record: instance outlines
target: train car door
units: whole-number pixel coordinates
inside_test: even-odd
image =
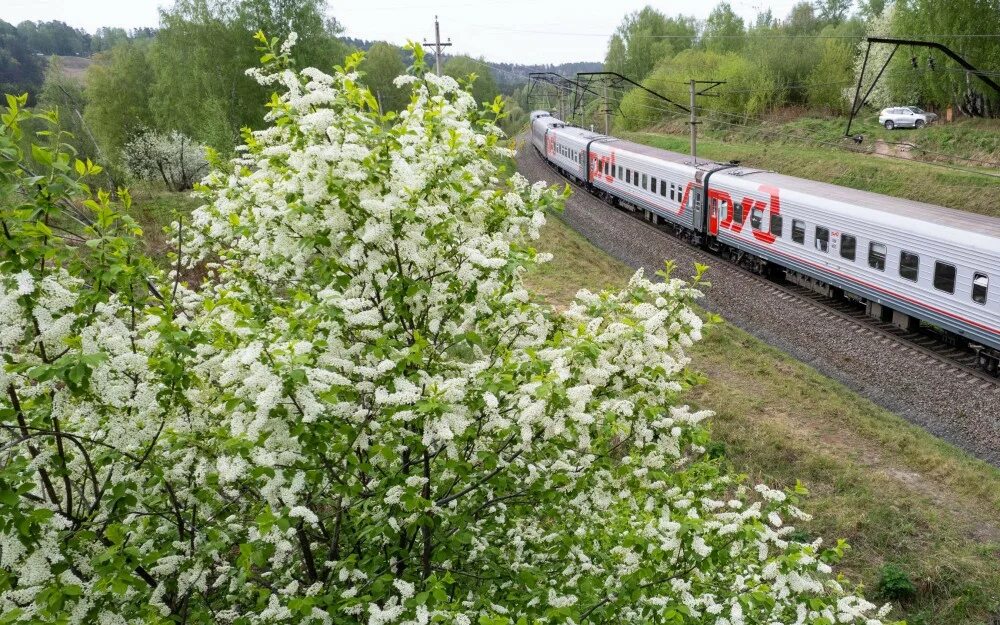
[[[701,189],[695,188],[691,190],[691,194],[688,199],[688,202],[694,202],[694,206],[692,212],[694,219],[694,226],[695,230],[701,230],[705,221],[705,203],[701,201]],[[711,212],[709,212],[709,216],[711,216]]]
[[[715,198],[711,198],[709,201],[709,210],[708,233],[712,236],[718,236],[719,216],[719,201]]]

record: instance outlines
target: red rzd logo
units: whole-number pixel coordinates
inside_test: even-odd
[[[717,234],[718,227],[725,228],[737,234],[741,232],[745,224],[749,222],[752,235],[759,241],[766,244],[773,244],[776,239],[775,235],[769,231],[770,216],[780,215],[780,203],[779,190],[769,185],[761,185],[758,190],[769,195],[769,199],[766,201],[750,197],[744,197],[741,202],[743,213],[743,218],[741,222],[734,221],[735,205],[730,194],[724,191],[712,189],[708,192],[713,216],[717,216],[717,210],[726,212],[717,226],[710,225],[710,234]],[[753,227],[751,217],[755,211],[761,211],[760,227]]]

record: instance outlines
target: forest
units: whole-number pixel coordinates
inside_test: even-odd
[[[840,115],[848,112],[867,49],[866,37],[888,37],[940,42],[991,76],[1000,77],[1000,3],[995,0],[865,0],[856,5],[850,0],[822,0],[795,4],[787,16],[777,16],[767,9],[749,23],[739,16],[728,2],[719,2],[703,22],[684,15],[670,16],[651,6],[627,15],[610,38],[605,59],[605,70],[617,72],[672,101],[687,104],[690,79],[725,82],[711,97],[699,98],[698,106],[722,123],[749,124],[766,114],[792,107],[818,115]],[[954,116],[1000,117],[1000,95],[939,51],[904,45],[896,51],[868,100],[872,109],[909,104],[944,113],[950,107]],[[676,117],[683,112],[644,90],[619,88],[611,94],[616,122],[626,129],[639,129]],[[872,50],[864,80],[867,88],[892,51],[892,45],[876,45]],[[543,106],[554,107],[556,92],[536,89]],[[594,111],[605,108],[595,101],[586,112],[589,122],[600,121]]]
[[[410,101],[407,92],[392,83],[414,61],[411,53],[398,45],[343,38],[341,25],[327,14],[326,2],[318,0],[287,2],[252,0],[212,3],[199,0],[179,0],[162,10],[159,28],[128,31],[104,27],[92,35],[59,22],[9,24],[0,20],[0,87],[7,93],[28,95],[28,104],[40,111],[56,111],[61,128],[79,155],[106,163],[104,183],[113,186],[127,180],[147,180],[172,190],[186,190],[207,171],[206,148],[225,157],[231,155],[246,129],[261,129],[271,90],[258,84],[245,70],[259,64],[260,56],[254,49],[252,37],[257,30],[282,39],[296,33],[296,63],[330,70],[356,50],[367,54],[359,69],[384,111],[399,111]],[[473,92],[478,102],[492,101],[504,89],[484,61],[461,55],[447,56],[443,72],[463,81],[475,74]],[[83,80],[67,71],[64,65],[77,57],[88,61]],[[526,116],[512,101],[506,127],[522,124]]]
[[[30,106],[54,111],[80,154],[106,163],[106,184],[145,178],[174,190],[187,189],[206,171],[205,147],[226,157],[241,140],[243,128],[260,129],[270,92],[244,73],[259,60],[248,41],[258,29],[280,39],[297,32],[297,64],[329,69],[357,49],[367,54],[358,68],[384,111],[401,111],[409,96],[391,82],[412,63],[412,54],[395,43],[348,39],[323,0],[214,2],[179,0],[162,9],[158,29],[101,28],[93,35],[60,22],[0,24],[0,84],[7,93],[28,93]],[[603,68],[623,75],[674,102],[687,102],[689,79],[723,81],[712,97],[699,98],[699,107],[708,124],[728,128],[752,126],[768,116],[791,110],[821,117],[845,115],[860,71],[866,36],[891,36],[927,39],[943,43],[995,77],[1000,66],[1000,44],[994,34],[1000,31],[999,0],[865,0],[856,6],[851,0],[799,2],[785,17],[766,10],[747,23],[726,1],[717,4],[705,21],[682,15],[670,16],[650,6],[625,16],[609,39]],[[935,50],[902,48],[893,58],[868,101],[874,109],[904,102],[959,117],[994,117],[1000,115],[1000,96]],[[459,55],[446,57],[443,72],[462,81],[474,74],[473,94],[480,103],[501,95],[506,101],[505,130],[513,133],[524,126],[528,109],[559,110],[559,93],[547,85],[528,83],[529,71],[551,71],[569,76],[602,68],[598,63],[526,66]],[[684,113],[643,89],[618,87],[609,94],[614,126],[623,132],[678,120]],[[602,124],[603,102],[593,98],[571,113],[576,122]],[[890,53],[889,46],[875,46],[869,66],[878,67]],[[85,74],[64,66],[75,58],[87,64]],[[864,79],[871,81],[875,70],[869,68]]]

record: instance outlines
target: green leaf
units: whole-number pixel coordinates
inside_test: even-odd
[[[53,158],[50,151],[32,142],[31,147],[32,158],[40,164],[51,166],[53,163]]]

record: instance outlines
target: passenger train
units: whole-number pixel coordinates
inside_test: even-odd
[[[916,331],[922,322],[932,325],[951,341],[977,349],[979,365],[994,375],[1000,375],[1000,219],[779,174],[770,171],[708,161],[603,135],[567,124],[543,110],[531,112],[531,143],[545,160],[564,174],[613,205],[643,213],[649,221],[666,226],[691,243],[709,249],[760,274],[778,276],[831,297],[852,299],[864,305],[869,315],[908,331]]]

